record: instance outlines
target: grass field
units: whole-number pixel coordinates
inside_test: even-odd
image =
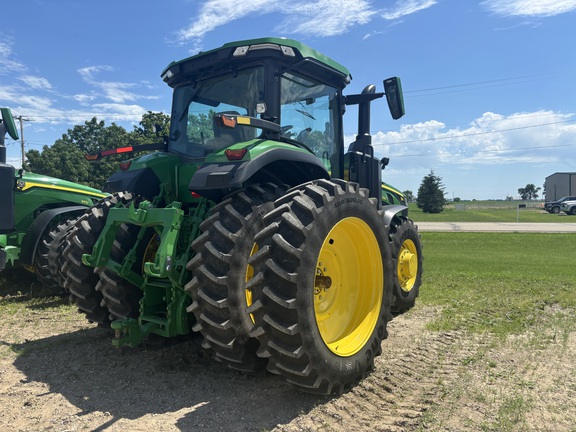
[[[501,201],[469,201],[471,202],[451,203],[445,207],[443,212],[436,214],[430,214],[424,213],[414,204],[409,205],[411,219],[412,218],[417,221],[428,222],[545,222],[568,223],[576,223],[576,216],[569,216],[564,213],[556,214],[550,214],[541,208],[542,203],[529,203],[526,208],[518,208],[519,202]]]
[[[446,330],[460,328],[473,331],[487,331],[503,335],[524,331],[548,315],[548,309],[567,311],[567,314],[555,314],[556,318],[564,316],[567,330],[574,327],[573,315],[576,310],[576,278],[574,264],[576,257],[576,234],[491,233],[422,233],[424,248],[424,279],[420,303],[442,307],[442,318],[433,323],[434,328]]]

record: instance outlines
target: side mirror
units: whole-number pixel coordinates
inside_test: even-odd
[[[393,119],[396,120],[402,117],[405,113],[402,88],[401,85],[401,81],[399,77],[392,77],[384,80],[384,85],[385,93],[388,105]]]
[[[11,138],[15,140],[19,139],[19,137],[13,117],[10,108],[0,108],[1,115],[2,119],[2,123],[0,125],[0,140],[1,144],[4,144],[4,137],[7,132]]]

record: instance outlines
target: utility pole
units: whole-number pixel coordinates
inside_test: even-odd
[[[31,121],[31,119],[29,118],[25,118],[21,115],[19,116],[14,116],[15,119],[19,120],[20,124],[20,129],[21,149],[21,153],[22,167],[24,166],[25,162],[25,147],[23,122],[26,121]]]

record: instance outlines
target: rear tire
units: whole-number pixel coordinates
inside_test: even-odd
[[[186,290],[191,294],[193,302],[187,310],[194,313],[197,323],[193,329],[201,332],[204,337],[203,345],[207,348],[211,348],[215,359],[234,369],[246,372],[254,372],[265,367],[266,361],[256,355],[259,344],[258,340],[248,336],[253,326],[252,318],[246,309],[252,301],[245,290],[246,281],[252,277],[253,269],[248,266],[248,259],[254,251],[254,237],[263,227],[263,216],[274,207],[273,201],[283,195],[287,188],[270,183],[245,188],[230,195],[212,209],[210,216],[200,226],[203,233],[191,244],[196,253],[186,267],[193,273],[193,278],[186,286]]]
[[[396,269],[394,283],[392,310],[393,314],[399,314],[405,312],[414,306],[415,301],[419,294],[419,290],[423,271],[423,260],[421,239],[416,226],[412,220],[401,216],[399,219],[392,222],[390,228],[390,239],[392,247],[392,251],[395,261]]]
[[[64,295],[68,292],[60,284],[53,270],[54,265],[52,263],[50,259],[50,250],[58,235],[58,227],[53,228],[53,225],[49,225],[42,235],[39,241],[34,259],[34,268],[38,281],[53,294],[59,296]]]
[[[335,180],[318,180],[293,189],[275,203],[276,208],[265,217],[265,228],[255,237],[260,249],[249,261],[255,268],[255,276],[248,282],[254,301],[249,310],[254,315],[256,324],[251,334],[262,342],[258,355],[269,359],[268,370],[279,375],[303,391],[318,394],[341,393],[347,391],[374,369],[374,357],[381,355],[381,343],[387,336],[387,323],[391,319],[390,308],[392,294],[393,272],[388,230],[384,225],[382,212],[377,210],[377,200],[369,198],[368,190],[359,188],[358,184]]]
[[[86,211],[78,220],[66,240],[66,246],[63,252],[64,261],[62,272],[65,276],[64,287],[70,291],[70,301],[77,306],[80,313],[84,313],[89,321],[106,327],[110,325],[109,311],[103,304],[103,295],[95,289],[100,277],[95,273],[95,269],[82,263],[82,255],[91,253],[94,245],[103,230],[110,209],[119,203],[124,204],[132,200],[132,194],[128,192],[119,192],[103,199]]]
[[[108,268],[102,267],[95,270],[99,277],[99,281],[96,287],[96,291],[101,293],[103,297],[102,303],[110,312],[109,318],[112,322],[117,319],[136,318],[140,315],[139,302],[143,295],[142,290],[138,287],[129,282]],[[121,224],[118,229],[110,254],[110,258],[117,262],[121,263],[125,256],[135,243],[141,227],[133,225]],[[146,255],[142,254],[137,254],[134,271],[141,275],[144,275],[142,257]],[[150,235],[143,242],[145,247],[150,241]]]

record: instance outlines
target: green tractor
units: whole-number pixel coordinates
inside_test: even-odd
[[[87,156],[91,161],[112,154],[157,150],[121,163],[119,171],[108,179],[104,191],[115,192],[86,211],[67,237],[62,270],[71,298],[90,321],[115,329],[114,346],[135,346],[151,335],[171,337],[197,331],[203,335],[203,346],[210,349],[214,358],[231,368],[251,373],[266,368],[304,391],[319,394],[339,393],[348,390],[372,369],[393,312],[411,308],[418,293],[422,271],[422,251],[417,229],[409,218],[402,193],[380,181],[384,162],[375,156],[370,137],[370,103],[385,95],[395,120],[405,114],[399,78],[384,80],[385,93],[378,93],[372,84],[360,94],[342,95],[352,76],[344,66],[297,41],[275,37],[233,42],[168,65],[161,77],[173,90],[170,134],[163,143],[109,150]],[[343,114],[349,105],[359,106],[358,135],[347,151],[344,147]]]
[[[55,294],[64,294],[63,283],[57,264],[57,260],[63,248],[65,235],[71,228],[73,221],[99,200],[107,195],[95,189],[71,182],[19,170],[6,163],[5,133],[16,141],[19,137],[10,108],[0,108],[1,116],[0,130],[0,270],[20,267],[34,272],[41,283]]]

